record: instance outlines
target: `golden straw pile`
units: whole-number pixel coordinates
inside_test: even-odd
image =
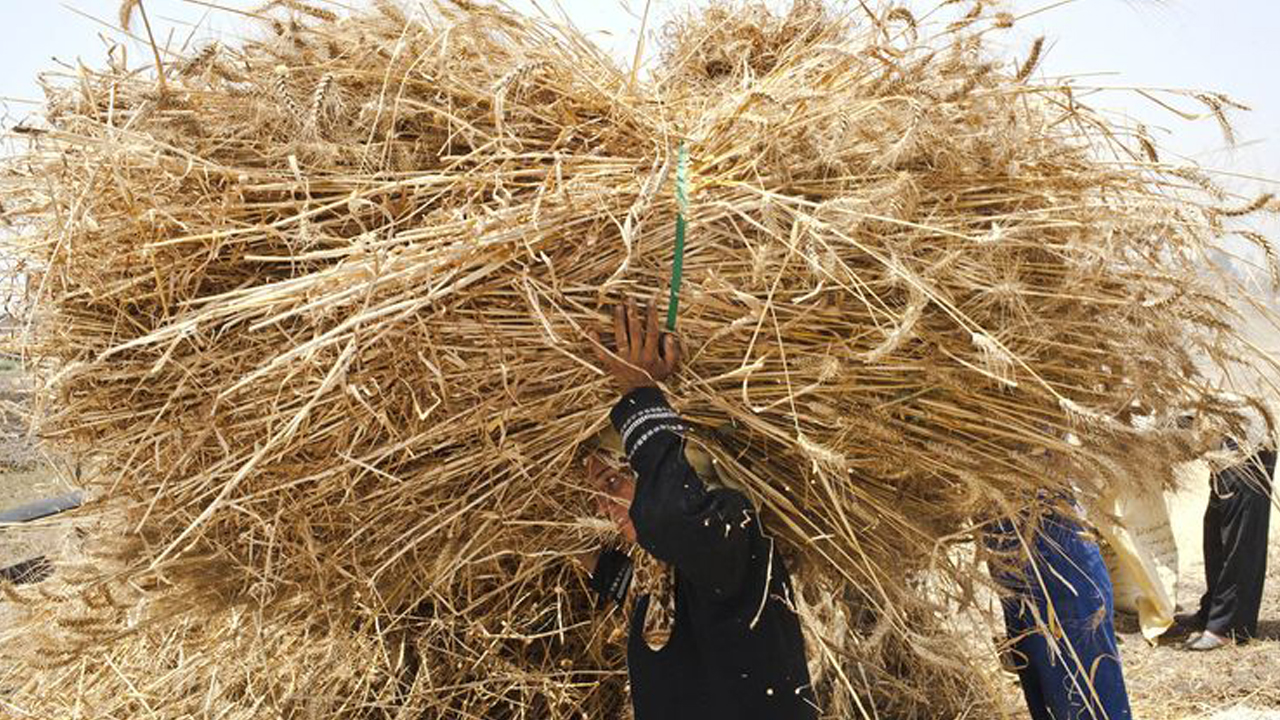
[[[1071,490],[1084,502],[1122,486],[1163,483],[1168,465],[1198,452],[1197,441],[1167,421],[1188,409],[1220,429],[1240,424],[1243,407],[1212,394],[1207,368],[1242,369],[1257,361],[1232,328],[1231,299],[1204,277],[1206,260],[1234,216],[1278,209],[1273,198],[1231,198],[1198,169],[1162,161],[1149,137],[1085,106],[1081,86],[1036,78],[1040,42],[1010,61],[985,48],[1016,20],[987,2],[950,0],[917,16],[900,6],[842,11],[804,0],[780,16],[753,4],[723,4],[673,21],[651,75],[623,68],[575,30],[464,0],[411,12],[385,0],[347,14],[317,4],[277,0],[253,15],[248,40],[181,53],[157,48],[158,74],[117,48],[102,67],[48,78],[47,123],[5,173],[2,216],[20,232],[32,315],[24,348],[42,378],[42,437],[90,453],[92,501],[80,514],[93,528],[83,553],[35,591],[4,588],[20,637],[6,644],[5,703],[38,717],[616,718],[627,703],[620,621],[591,612],[582,573],[569,558],[602,541],[580,466],[615,397],[589,358],[608,303],[664,292],[672,274],[677,147],[689,151],[689,231],[678,325],[689,363],[668,390],[724,481],[745,489],[762,508],[792,563],[818,690],[828,717],[945,717],[989,701],[981,687],[991,657],[969,658],[943,625],[985,575],[970,553],[952,552],[984,521]],[[1204,93],[1169,97],[1222,118],[1234,101]]]

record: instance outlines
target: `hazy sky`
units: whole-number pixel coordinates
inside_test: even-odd
[[[1166,87],[1220,90],[1255,109],[1235,116],[1240,144],[1228,150],[1213,118],[1187,122],[1130,93],[1114,92],[1089,100],[1094,105],[1133,115],[1148,124],[1168,150],[1238,174],[1280,179],[1280,85],[1276,80],[1280,59],[1280,0],[1034,0],[1011,0],[1010,5],[1019,15],[1058,5],[1020,21],[1004,39],[1013,57],[1022,57],[1036,35],[1047,36],[1047,54],[1039,72],[1046,75],[1088,75],[1077,80],[1080,85]],[[120,0],[0,0],[0,97],[7,98],[1,113],[7,128],[36,109],[20,100],[37,100],[36,73],[55,67],[54,58],[72,64],[79,58],[92,65],[101,64],[109,28],[76,12],[113,23]],[[192,0],[144,0],[157,35],[163,43],[179,46],[191,36],[233,38],[243,20],[229,12],[212,10]],[[634,47],[643,0],[630,0],[631,11],[615,0],[561,0],[561,6],[580,28],[595,33],[600,44],[629,59]],[[676,8],[687,6],[687,0],[653,0],[651,30]],[[1245,194],[1268,189],[1280,192],[1280,184],[1241,180],[1232,187]],[[261,7],[265,0],[214,0],[234,9]],[[133,41],[130,45],[130,65],[142,62],[150,50]],[[907,0],[917,10],[934,6],[934,0]],[[1179,101],[1180,108],[1201,112],[1194,102]],[[529,6],[534,0],[513,0],[516,6]],[[544,7],[555,8],[555,0],[540,0]],[[1280,222],[1266,229],[1280,231]]]
[[[1275,78],[1280,64],[1280,0],[1071,0],[1025,19],[1006,38],[1013,55],[1020,57],[1036,35],[1046,35],[1048,52],[1040,70],[1049,75],[1106,73],[1079,79],[1080,84],[1174,87],[1220,90],[1254,108],[1254,112],[1237,115],[1241,147],[1227,151],[1213,119],[1188,123],[1155,108],[1149,102],[1118,92],[1094,103],[1137,115],[1153,126],[1162,126],[1174,131],[1162,140],[1173,150],[1219,166],[1280,179],[1280,86]],[[0,97],[6,98],[4,125],[9,126],[34,108],[14,100],[37,100],[35,74],[55,66],[54,60],[100,64],[105,45],[101,36],[113,30],[74,11],[113,23],[120,0],[0,0]],[[234,35],[243,22],[237,16],[185,0],[146,0],[145,4],[161,41],[181,46],[198,22],[197,37]],[[597,32],[601,44],[629,57],[635,43],[643,0],[630,0],[631,12],[614,0],[561,0],[561,5],[581,28]],[[686,0],[653,0],[653,27]],[[1025,13],[1054,4],[1054,0],[1014,0],[1014,11]],[[263,0],[217,0],[216,4],[245,9],[263,5]],[[133,42],[131,64],[144,61],[146,48]],[[928,8],[932,0],[915,0],[913,7]],[[542,0],[543,7],[554,7],[555,0]],[[1182,103],[1187,110],[1198,111],[1194,103]]]

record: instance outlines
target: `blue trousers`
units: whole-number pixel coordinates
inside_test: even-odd
[[[1081,536],[1080,527],[1072,521],[1056,516],[1042,520],[1034,539],[1022,535],[1033,546],[1030,560],[1010,521],[999,522],[987,536],[987,545],[1003,555],[1023,557],[1023,561],[998,569],[993,567],[993,577],[1010,593],[1001,600],[1005,622],[1023,692],[1033,720],[1132,720],[1113,624],[1114,602],[1110,577],[1098,547]]]

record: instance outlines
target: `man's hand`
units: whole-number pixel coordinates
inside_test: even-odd
[[[674,374],[680,363],[679,345],[674,335],[663,333],[659,325],[656,303],[650,303],[643,318],[631,299],[625,305],[620,304],[614,307],[614,337],[616,352],[611,354],[604,346],[604,336],[596,350],[602,366],[613,377],[624,395],[637,388],[654,386]]]

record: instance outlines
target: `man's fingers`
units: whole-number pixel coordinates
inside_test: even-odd
[[[628,330],[624,306],[620,303],[615,305],[613,309],[614,323],[615,349],[619,355],[625,357],[628,352]]]
[[[679,366],[681,358],[681,348],[678,339],[674,334],[667,333],[662,335],[662,356],[661,360],[668,375],[674,372]]]
[[[601,335],[599,344],[593,347],[601,367],[608,375],[615,377],[619,376],[621,370],[627,366],[623,363],[619,362],[618,356],[611,352],[604,344],[604,339]]]
[[[600,362],[607,367],[611,364],[612,359],[605,342],[605,337],[603,333],[597,333],[597,343],[593,344],[593,350]]]
[[[657,300],[656,296],[648,302],[646,317],[646,331],[643,349],[643,357],[647,363],[658,360],[661,340],[661,335],[658,322]]]
[[[643,335],[642,319],[636,307],[634,300],[629,298],[627,302],[626,316],[630,342],[628,352],[623,354],[623,358],[629,362],[634,363],[642,349]]]

